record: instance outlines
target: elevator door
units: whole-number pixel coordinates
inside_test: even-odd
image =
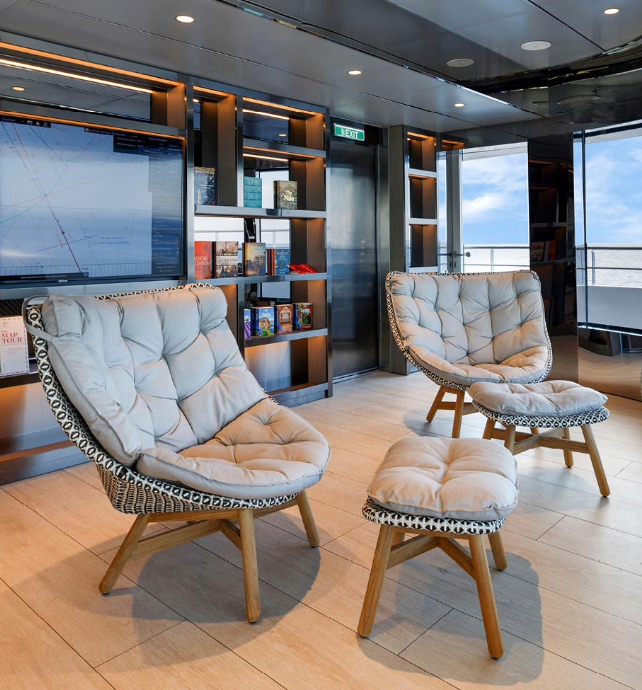
[[[341,142],[333,139],[330,145],[330,179],[329,218],[332,276],[332,366],[334,379],[378,368],[378,312],[376,198],[376,148]]]

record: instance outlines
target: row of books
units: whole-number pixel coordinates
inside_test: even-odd
[[[291,273],[318,273],[315,269],[307,264],[290,264],[290,250],[286,248],[272,248],[268,249],[265,243],[255,242],[245,242],[239,252],[239,243],[233,241],[217,242],[195,241],[195,279],[225,278],[241,276],[287,275]]]
[[[196,205],[217,205],[217,186],[216,169],[212,167],[194,167],[194,200]],[[274,208],[296,210],[298,206],[297,182],[276,180],[274,184]],[[244,206],[250,208],[261,208],[263,204],[263,180],[259,177],[244,177],[243,190]]]
[[[195,241],[195,279],[202,279],[236,277],[240,275],[252,276],[281,275],[290,274],[290,250],[286,248],[267,249],[266,243],[247,242],[242,245],[241,254],[239,252],[239,243],[231,241],[217,242]]]
[[[277,334],[286,334],[295,331],[312,330],[313,305],[307,302],[288,304],[278,304],[274,306],[261,306],[244,309],[244,334],[245,340],[254,337],[268,337]]]

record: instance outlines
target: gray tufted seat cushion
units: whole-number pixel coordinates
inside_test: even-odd
[[[530,270],[511,273],[485,274],[419,274],[393,273],[388,276],[387,286],[394,324],[402,348],[423,368],[437,378],[467,387],[476,381],[529,383],[543,378],[550,368],[551,359],[539,279]]]
[[[302,418],[271,401],[247,368],[226,321],[227,302],[221,290],[194,286],[181,290],[126,296],[102,300],[89,297],[50,296],[42,307],[43,325],[52,338],[48,348],[50,360],[63,388],[105,450],[118,461],[152,477],[178,482],[195,489],[236,498],[261,498],[299,492],[322,478],[330,451],[325,439]]]
[[[378,469],[368,492],[370,499],[383,508],[407,515],[480,521],[501,520],[511,513],[517,501],[517,473],[515,457],[507,449],[490,441],[475,439],[446,439],[423,437],[410,437],[397,442],[390,448]]]

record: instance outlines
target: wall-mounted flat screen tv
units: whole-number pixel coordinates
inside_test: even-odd
[[[83,283],[152,278],[174,278],[184,275],[183,224],[183,145],[180,139],[142,133],[96,128],[0,114],[0,284],[9,285],[32,283]]]

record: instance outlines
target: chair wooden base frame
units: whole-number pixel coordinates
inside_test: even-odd
[[[99,585],[101,594],[108,594],[128,561],[147,556],[220,531],[242,552],[247,619],[252,624],[261,618],[260,594],[254,524],[255,520],[275,512],[297,505],[299,509],[310,546],[319,547],[319,538],[309,501],[304,490],[289,502],[268,508],[225,510],[206,510],[190,512],[177,512],[155,513],[138,515]],[[153,523],[184,522],[188,524],[143,538],[143,534],[148,526]]]
[[[499,659],[503,654],[503,643],[490,572],[482,535],[456,535],[452,533],[417,530],[381,525],[379,535],[357,632],[362,637],[368,637],[372,630],[387,569],[411,559],[435,548],[440,548],[476,582],[489,653],[492,658]],[[499,531],[488,535],[496,568],[503,571],[506,567],[507,563]],[[459,538],[467,540],[470,548],[470,555],[458,542]],[[406,540],[406,534],[415,534],[410,539]]]
[[[453,423],[452,438],[460,438],[461,430],[463,416],[478,412],[471,403],[465,401],[466,391],[451,388],[442,384],[434,400],[426,418],[429,423],[433,421],[438,410],[454,410],[455,413]],[[456,397],[455,401],[444,401],[443,399],[446,394],[454,394]]]
[[[497,421],[488,418],[483,436],[484,439],[499,439],[504,441],[505,447],[515,455],[537,447],[543,447],[563,450],[565,463],[568,468],[573,467],[573,451],[588,454],[591,461],[601,495],[607,498],[610,494],[610,489],[592,429],[590,425],[581,425],[584,438],[584,442],[572,440],[570,436],[570,431],[568,427],[561,427],[543,431],[533,427],[530,433],[517,431],[515,426],[509,425],[497,428]]]

